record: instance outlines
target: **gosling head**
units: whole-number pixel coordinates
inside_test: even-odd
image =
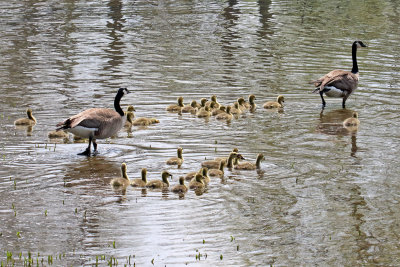
[[[252,95],[249,95],[249,102],[250,104],[254,104],[254,101],[256,98],[254,94],[250,94]]]
[[[163,182],[168,183],[169,185],[168,178],[168,177],[172,177],[172,173],[171,175],[168,171],[163,171],[162,174],[162,178]]]
[[[241,98],[238,98],[237,103],[238,101],[239,105],[243,105],[245,102],[244,98],[243,97],[239,97]]]
[[[190,107],[196,108],[197,107],[197,103],[196,100],[192,100],[190,105],[192,106]]]
[[[176,101],[178,101],[178,105],[181,107],[185,106],[183,104],[183,97],[181,96],[177,98],[179,99]]]
[[[352,117],[354,118],[358,118],[358,113],[357,112],[353,112]]]
[[[231,114],[231,106],[227,106],[229,107],[226,107],[226,112],[227,114]]]
[[[216,95],[212,95],[211,97],[211,101],[216,102],[217,102],[217,96]]]
[[[232,152],[238,153],[238,148],[233,148]]]
[[[196,174],[195,178],[196,182],[198,182],[204,185],[203,176],[200,174]]]
[[[155,118],[150,118],[150,120],[152,124],[157,123],[161,122],[157,119]]]
[[[277,102],[282,105],[282,103],[286,102],[284,100],[284,96],[280,95],[277,97]]]
[[[179,147],[177,150],[177,154],[178,158],[182,158],[183,148]]]
[[[201,105],[201,107],[204,107],[207,101],[207,99],[206,98],[202,98],[200,101]]]
[[[201,173],[203,177],[206,177],[208,172],[208,168],[207,167],[203,167],[202,169],[202,173]]]
[[[134,107],[131,105],[130,104],[127,108],[127,112],[131,112],[136,111]]]
[[[180,177],[179,179],[179,183],[180,185],[184,185],[184,181],[185,181],[184,177]]]

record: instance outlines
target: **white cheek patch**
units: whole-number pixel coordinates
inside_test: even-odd
[[[97,130],[98,132],[98,128],[88,128],[81,126],[76,126],[76,127],[68,129],[66,130],[69,132],[73,133],[75,135],[85,138],[89,138],[90,136],[94,136],[94,134]]]

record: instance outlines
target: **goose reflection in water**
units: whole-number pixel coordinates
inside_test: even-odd
[[[316,128],[316,132],[317,132],[329,135],[344,136],[351,136],[351,156],[354,158],[358,148],[356,143],[357,139],[357,130],[353,127],[344,127],[343,122],[348,118],[353,116],[354,112],[353,110],[345,109],[337,109],[339,110],[334,110],[326,113],[321,111],[320,115],[320,121]]]

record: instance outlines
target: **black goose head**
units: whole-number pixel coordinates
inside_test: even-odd
[[[356,41],[352,44],[355,45],[358,47],[367,47],[363,42],[358,40],[359,41]]]

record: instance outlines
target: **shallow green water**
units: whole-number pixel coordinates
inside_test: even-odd
[[[165,266],[189,264],[199,266],[303,266],[318,265],[345,266],[396,265],[400,257],[398,241],[400,216],[399,147],[399,56],[399,3],[395,1],[241,1],[112,1],[107,2],[91,1],[0,1],[0,42],[0,136],[0,259],[6,263],[8,250],[19,265],[30,251],[36,260],[48,262],[48,256],[54,256],[53,265],[76,266],[96,264],[96,255],[103,266],[113,256],[121,267],[130,261],[142,266]],[[147,128],[133,128],[131,133],[123,129],[115,139],[99,140],[99,155],[89,158],[75,155],[85,149],[85,143],[56,143],[46,135],[60,121],[89,107],[111,107],[116,90],[124,85],[133,92],[122,99],[122,105],[134,104],[137,116],[157,117],[161,123]],[[199,196],[190,190],[183,199],[175,194],[129,188],[124,192],[112,189],[108,181],[120,175],[120,163],[127,162],[129,178],[138,178],[142,167],[147,167],[149,179],[159,178],[161,171],[167,169],[174,175],[170,184],[176,184],[179,176],[198,170],[203,160],[227,154],[236,146],[246,159],[253,161],[258,153],[264,153],[266,159],[258,171],[226,171],[225,178],[212,180],[206,192]],[[333,69],[351,69],[351,43],[359,38],[369,47],[358,51],[360,74],[359,89],[347,100],[347,110],[341,110],[341,100],[327,98],[327,109],[320,115],[321,102],[308,83]],[[255,113],[247,113],[227,124],[214,119],[204,120],[187,114],[179,115],[165,112],[165,107],[183,95],[185,103],[215,94],[221,103],[227,104],[253,93],[258,107]],[[31,107],[38,122],[31,131],[14,127],[13,120],[24,116],[26,107]],[[340,125],[354,110],[359,113],[361,125],[357,133],[351,134]],[[265,101],[275,99],[279,93],[286,97],[284,112],[268,111],[260,108]],[[164,161],[175,155],[177,146],[183,147],[184,163],[181,168],[167,166]]]

